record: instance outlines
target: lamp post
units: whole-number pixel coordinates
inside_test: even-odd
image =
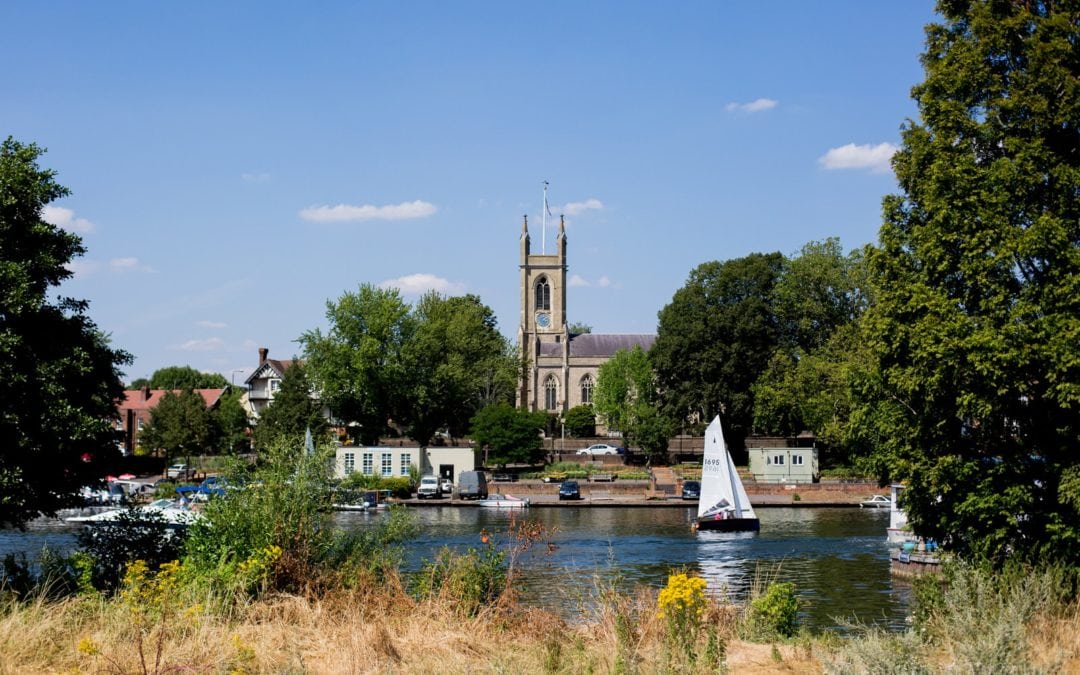
[[[231,383],[234,388],[235,386],[235,374],[239,372],[240,373],[246,372],[246,369],[233,369],[231,372]]]

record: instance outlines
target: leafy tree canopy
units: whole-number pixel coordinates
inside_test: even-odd
[[[0,401],[4,402],[0,424],[0,524],[21,525],[37,515],[72,505],[79,487],[99,477],[93,461],[84,461],[84,457],[100,458],[115,452],[117,439],[111,421],[116,417],[116,402],[122,394],[119,367],[131,361],[128,354],[114,348],[87,316],[87,302],[61,296],[51,300],[46,295],[71,275],[68,265],[85,251],[80,238],[41,220],[42,208],[70,192],[55,181],[55,172],[37,167],[42,150],[35,145],[24,145],[9,137],[0,144]]]
[[[669,440],[676,426],[669,416],[660,410],[655,375],[648,354],[636,345],[632,350],[620,350],[599,368],[597,385],[594,397],[596,410],[609,428],[621,432],[627,445],[638,445],[650,457],[666,455]]]
[[[229,386],[229,382],[221,374],[202,372],[188,366],[171,366],[156,370],[149,379],[148,383],[151,389],[179,390],[184,389],[192,389],[225,388]],[[133,382],[131,387],[136,388],[140,386]],[[144,380],[136,380],[141,384]]]
[[[220,447],[222,451],[230,453],[245,452],[251,450],[250,423],[247,413],[241,401],[242,393],[240,389],[228,391],[220,400],[213,412],[216,419],[216,424],[220,432]]]
[[[504,466],[509,463],[523,463],[534,464],[542,460],[543,455],[541,431],[548,419],[548,415],[543,411],[531,412],[516,408],[506,403],[497,403],[479,410],[473,418],[471,437],[478,451],[486,451],[486,464]]]
[[[565,415],[564,426],[566,434],[572,437],[591,437],[595,435],[596,427],[595,413],[591,405],[586,404],[570,408]]]
[[[591,326],[582,322],[571,322],[568,327],[569,332],[573,334],[591,334],[592,330]]]
[[[139,442],[144,448],[163,451],[167,465],[172,457],[214,453],[221,433],[215,415],[207,408],[205,398],[188,388],[179,392],[167,391],[151,411],[150,422],[139,434]]]
[[[867,259],[875,286],[875,302],[865,315],[865,337],[874,361],[861,382],[858,416],[866,439],[887,469],[882,478],[906,481],[905,502],[911,525],[918,534],[935,537],[953,550],[1001,562],[1008,558],[1057,559],[1080,564],[1080,514],[1076,492],[1080,441],[1080,138],[1080,8],[1076,2],[952,1],[938,3],[944,21],[928,26],[924,82],[912,89],[921,117],[902,128],[902,146],[892,161],[902,193],[885,198],[880,244]]]
[[[338,419],[358,424],[355,428],[360,443],[375,446],[406,395],[408,378],[403,351],[405,344],[413,335],[416,327],[407,305],[396,289],[382,289],[370,284],[362,284],[356,293],[345,293],[335,302],[328,301],[326,316],[330,325],[327,334],[317,329],[303,333],[299,341],[303,347],[310,374],[325,402]]]
[[[773,292],[784,266],[784,258],[780,253],[755,254],[740,259],[704,263],[692,271],[686,284],[676,292],[671,302],[660,311],[657,337],[649,356],[656,373],[665,413],[669,418],[705,421],[720,413],[724,413],[725,429],[731,440],[739,446],[750,429],[753,418],[752,384],[765,368],[781,340],[781,326],[773,307]]]

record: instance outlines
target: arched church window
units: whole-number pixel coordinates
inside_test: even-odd
[[[551,306],[550,290],[550,286],[546,278],[541,278],[537,283],[535,289],[535,305],[537,310],[550,310]]]
[[[557,409],[557,401],[558,385],[556,377],[554,375],[550,375],[546,378],[544,387],[545,393],[545,409],[552,411]]]
[[[590,374],[587,374],[582,377],[580,385],[581,395],[581,403],[584,405],[593,403],[593,398],[594,380]]]

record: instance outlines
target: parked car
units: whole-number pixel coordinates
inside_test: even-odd
[[[696,500],[700,498],[700,482],[695,480],[689,480],[683,482],[681,498],[685,500]]]
[[[447,478],[441,478],[441,489],[443,494],[453,494],[454,485],[452,481]]]
[[[417,491],[417,495],[418,499],[433,498],[439,498],[442,494],[439,476],[428,475],[421,478]]]
[[[188,468],[186,464],[182,463],[176,463],[168,467],[166,471],[166,477],[170,479],[187,480],[193,478],[195,474],[194,470]]]
[[[511,473],[502,472],[500,473],[495,473],[492,478],[493,482],[514,482],[518,479],[516,475]]]
[[[604,455],[615,455],[622,454],[620,452],[621,448],[606,444],[595,444],[585,448],[578,450],[576,454],[581,455],[595,456]],[[624,454],[625,450],[622,451]]]
[[[569,480],[561,483],[559,489],[559,500],[577,500],[581,498],[579,485],[577,481]]]

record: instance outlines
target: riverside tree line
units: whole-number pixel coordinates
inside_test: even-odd
[[[1080,11],[1075,2],[949,1],[938,4],[945,21],[928,26],[924,81],[911,90],[920,114],[902,125],[902,145],[892,161],[901,191],[884,198],[878,242],[846,254],[835,239],[808,243],[797,254],[761,253],[698,265],[658,315],[657,339],[651,351],[620,353],[601,369],[595,400],[599,417],[648,452],[658,452],[675,431],[695,431],[715,414],[722,414],[733,446],[752,433],[787,434],[813,430],[834,459],[861,467],[884,481],[904,481],[909,519],[917,534],[937,538],[957,553],[1002,562],[1007,558],[1080,562],[1080,77]],[[17,524],[62,506],[78,486],[97,476],[83,457],[113,448],[110,422],[128,355],[111,345],[88,317],[86,302],[47,295],[70,274],[65,265],[85,251],[78,237],[41,221],[41,208],[68,192],[38,163],[41,149],[9,139],[0,148],[0,485],[0,521]],[[365,284],[327,304],[328,329],[305,331],[298,339],[307,366],[285,374],[285,392],[260,426],[288,433],[319,421],[308,393],[313,389],[360,443],[373,443],[393,423],[422,445],[441,428],[499,449],[496,462],[535,452],[546,417],[512,410],[513,392],[523,361],[499,332],[492,312],[477,296],[447,297],[432,293],[410,307],[396,291]],[[288,416],[287,399],[301,410]]]

